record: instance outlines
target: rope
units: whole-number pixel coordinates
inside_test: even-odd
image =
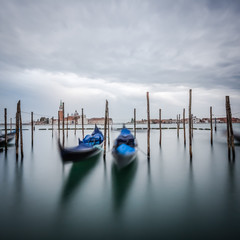
[[[52,118],[53,116],[46,115],[38,113],[34,113],[33,111],[33,115],[37,116],[44,117]],[[20,111],[22,112],[22,113],[31,115],[31,112]],[[55,118],[55,117],[54,116],[54,118]]]
[[[138,147],[138,150],[143,154],[146,156],[148,155],[142,150],[140,150],[142,149]]]

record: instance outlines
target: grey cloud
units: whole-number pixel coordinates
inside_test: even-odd
[[[226,8],[225,1],[220,1],[218,6],[216,1],[206,1],[205,4],[194,1],[176,1],[174,5],[168,1],[68,1],[68,5],[63,1],[43,1],[39,2],[29,1],[5,1],[0,11],[1,21],[1,39],[0,46],[1,56],[0,60],[6,64],[24,69],[42,69],[48,71],[73,72],[83,76],[95,78],[104,78],[110,81],[155,82],[162,82],[190,84],[205,86],[209,84],[199,72],[211,75],[213,67],[216,73],[215,81],[224,85],[228,79],[222,82],[217,76],[218,71],[222,71],[222,62],[228,60],[228,66],[234,71],[235,75],[239,74],[238,69],[234,62],[239,61],[239,54],[234,54],[240,51],[239,43],[240,39],[240,21],[233,8]],[[235,80],[232,87],[239,87],[239,83]],[[232,1],[226,6],[232,6],[236,2]],[[192,78],[184,77],[191,74]],[[167,71],[168,77],[164,78]]]
[[[1,95],[8,90],[10,82],[14,88],[8,94],[14,96],[18,91],[31,97],[30,91],[19,84],[19,79],[23,79],[26,70],[36,70],[48,73],[56,73],[75,74],[81,78],[102,79],[109,83],[126,83],[145,84],[151,86],[158,84],[168,85],[173,89],[178,86],[212,89],[224,88],[235,90],[240,90],[240,20],[239,16],[240,6],[239,1],[209,0],[200,1],[180,0],[175,1],[153,0],[148,1],[140,0],[105,1],[91,0],[76,1],[72,0],[66,1],[60,0],[44,1],[9,1],[5,0],[1,2],[0,15],[0,71]],[[35,94],[39,90],[39,96],[44,96],[44,89],[40,89],[36,81],[40,81],[48,83],[49,79],[32,79],[31,88]],[[75,82],[54,79],[61,87],[72,88],[81,85]],[[96,84],[91,88],[102,88]]]

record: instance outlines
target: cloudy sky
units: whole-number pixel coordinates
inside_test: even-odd
[[[64,100],[67,113],[71,113],[76,109],[80,112],[83,106],[88,117],[104,116],[105,99],[109,99],[110,114],[116,122],[128,120],[133,116],[133,108],[137,108],[137,115],[138,119],[146,118],[146,92],[150,91],[151,118],[158,118],[158,108],[162,109],[163,118],[174,118],[177,113],[182,113],[183,108],[188,108],[188,89],[193,88],[193,113],[200,117],[209,116],[209,106],[212,105],[214,114],[220,116],[225,114],[224,101],[226,95],[230,95],[232,110],[236,117],[240,117],[240,0],[204,0],[200,1],[180,0],[173,1],[151,0],[118,0],[114,1],[108,0],[72,0],[66,1],[56,0],[36,1],[0,0],[0,100],[0,121],[3,121],[3,108],[7,106],[10,117],[14,117],[17,100],[22,99],[22,110],[26,112],[33,112],[48,116],[57,116],[57,111],[60,99]],[[25,114],[23,118],[28,119],[29,115]]]

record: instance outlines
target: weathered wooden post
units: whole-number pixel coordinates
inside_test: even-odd
[[[210,106],[210,122],[211,136],[211,141],[210,139],[211,142],[211,146],[213,143],[213,135],[212,122],[212,106]]]
[[[62,136],[63,134],[62,138],[62,140],[63,138],[62,143],[64,147],[65,139],[65,134],[64,129],[65,131],[64,127],[65,129],[65,114],[64,101],[62,104],[62,113],[63,111],[62,118],[63,118],[62,121]]]
[[[108,146],[110,146],[110,127],[109,120],[110,122],[109,113],[109,106],[108,109],[108,122],[107,120],[108,127],[107,125],[108,131]]]
[[[228,100],[228,96],[226,96],[226,104],[225,102],[226,108],[226,112],[227,128],[227,137],[228,153],[228,157],[230,161],[231,152],[230,151],[230,137],[229,122],[229,111],[228,113],[229,109]]]
[[[231,109],[229,96],[226,96],[226,107],[227,123],[227,132],[228,148],[228,156],[230,161],[231,152],[230,154],[230,147],[232,150],[232,156],[234,161],[235,159],[235,153],[234,138],[232,124],[232,122]]]
[[[181,115],[179,113],[178,118],[179,128],[180,130],[181,124]]]
[[[231,111],[230,100],[228,96],[228,100],[229,112],[228,110],[229,116],[229,123],[230,137],[231,135],[230,141],[232,149],[232,155],[234,161],[235,159],[235,152],[234,137],[232,125],[232,116]]]
[[[5,129],[5,152],[7,152],[7,108],[5,108],[4,111],[4,115]]]
[[[54,123],[54,117],[52,117],[52,139],[53,137],[54,124],[53,126]]]
[[[191,127],[192,137],[193,139],[193,132],[194,128],[193,123],[193,113],[191,116]]]
[[[23,139],[22,128],[22,124],[21,109],[21,103],[19,100],[19,113],[20,127],[20,140],[21,154],[21,159],[22,159],[24,155],[23,152]]]
[[[68,137],[68,124],[69,118],[69,114],[67,114],[67,139]]]
[[[215,133],[217,131],[217,127],[216,118],[215,116]]]
[[[148,91],[146,95],[147,97],[147,121],[148,125],[147,130],[147,155],[149,161],[150,159],[150,114],[149,99],[149,93]]]
[[[136,108],[134,108],[134,138],[136,138]]]
[[[60,138],[60,112],[58,110],[58,138]]]
[[[82,121],[82,139],[84,139],[84,112],[82,107],[82,117],[81,115]]]
[[[33,147],[33,112],[31,112],[31,141],[32,139],[31,143]]]
[[[18,158],[18,154],[19,140],[19,101],[17,104],[16,120],[16,128],[15,126],[16,130],[15,142],[16,152],[16,158]]]
[[[161,148],[162,137],[162,133],[161,122],[162,121],[161,118],[161,109],[159,109],[159,130],[160,132],[159,135],[160,133],[159,144]]]
[[[179,139],[179,115],[177,113],[177,121],[176,119],[177,123],[177,136]]]
[[[192,125],[192,117],[191,110],[192,94],[192,89],[190,89],[189,92],[189,149],[190,159],[192,159],[192,133],[191,129]]]
[[[107,122],[108,110],[108,102],[106,99],[105,114],[104,129],[104,152],[103,157],[105,162],[106,156],[106,134],[107,128],[106,130],[107,126]]]
[[[183,110],[183,123],[184,137],[184,145],[186,145],[186,135],[185,122],[185,107]]]
[[[10,132],[12,132],[12,118],[10,118]]]

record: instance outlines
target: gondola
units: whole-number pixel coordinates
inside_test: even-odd
[[[12,132],[7,134],[7,143],[8,143],[14,139],[16,132],[17,131],[12,131]],[[5,134],[1,134],[0,137],[0,146],[3,146],[5,143]]]
[[[82,161],[94,156],[98,154],[102,151],[103,140],[104,140],[102,132],[100,131],[96,125],[95,124],[95,129],[91,135],[86,135],[82,141],[79,138],[79,145],[75,147],[68,148],[64,148],[60,143],[60,141],[58,141],[60,152],[62,159],[64,162],[71,161],[75,162],[76,161]]]
[[[234,139],[238,142],[240,142],[240,133],[235,133],[234,135]]]
[[[137,155],[137,144],[136,140],[132,134],[131,134],[130,130],[123,126],[122,130],[121,130],[120,134],[115,141],[114,144],[112,151],[112,154],[114,158],[114,161],[118,167],[119,168],[121,169],[126,167],[127,166],[135,160]]]

